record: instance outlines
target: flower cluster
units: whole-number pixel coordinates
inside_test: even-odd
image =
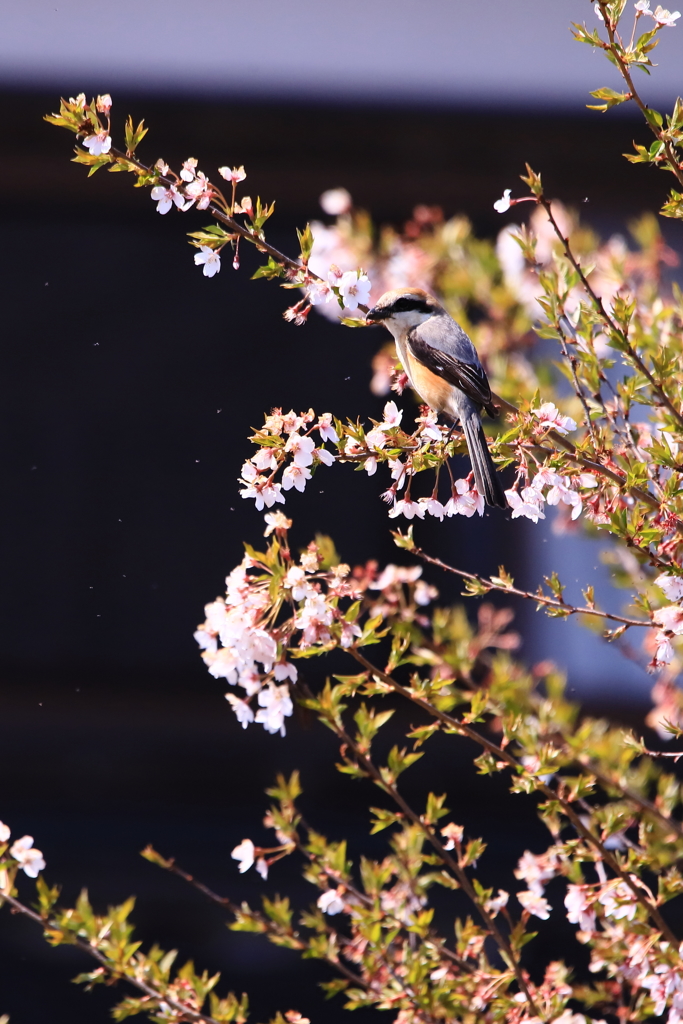
[[[33,846],[34,841],[32,836],[27,835],[15,840],[10,847],[11,829],[5,824],[0,821],[0,894],[7,894],[11,892],[14,878],[18,870],[22,870],[29,878],[36,879],[46,865],[42,852]]]

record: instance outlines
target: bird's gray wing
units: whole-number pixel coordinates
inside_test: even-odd
[[[450,318],[435,317],[411,330],[408,335],[408,344],[414,357],[435,374],[459,389],[473,401],[487,410],[491,416],[495,416],[497,411],[493,403],[491,389],[484,369],[478,359],[474,347],[464,331]]]

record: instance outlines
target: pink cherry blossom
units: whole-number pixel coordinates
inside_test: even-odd
[[[515,896],[526,911],[542,920],[549,919],[551,907],[547,900],[543,897],[532,891],[520,891]]]
[[[654,622],[666,630],[678,635],[683,634],[683,608],[677,605],[670,605],[655,611],[652,617]]]
[[[108,116],[110,112],[112,104],[112,99],[110,94],[105,94],[97,96],[96,107],[97,112],[103,114],[104,116]]]
[[[273,670],[274,679],[278,682],[282,682],[288,678],[292,683],[296,683],[298,678],[298,671],[295,665],[290,662],[283,661],[275,664]]]
[[[7,825],[0,821],[0,843],[5,843],[10,838],[11,832],[10,828]]]
[[[565,895],[564,904],[567,911],[567,919],[570,923],[579,925],[582,932],[592,932],[595,928],[596,917],[588,898],[587,887],[582,885],[569,884]]]
[[[307,294],[307,298],[310,304],[314,306],[325,304],[336,299],[335,293],[327,282],[323,281],[314,281],[308,287]]]
[[[435,517],[442,521],[445,514],[445,509],[442,503],[437,498],[433,497],[419,499],[419,503],[424,507],[426,513]]]
[[[315,448],[312,453],[315,460],[327,466],[333,465],[335,461],[335,457],[333,453],[324,448]]]
[[[343,648],[347,648],[351,647],[356,637],[362,636],[362,630],[357,624],[343,621],[340,642],[340,646]]]
[[[390,401],[385,404],[383,412],[383,420],[379,427],[380,430],[388,430],[400,426],[403,413],[397,407],[394,401]]]
[[[683,596],[683,577],[671,575],[664,573],[655,578],[654,584],[662,590],[667,598],[672,601],[679,601]]]
[[[183,162],[181,171],[180,172],[180,178],[186,182],[192,182],[194,179],[197,173],[196,169],[198,164],[198,159],[191,157]]]
[[[313,452],[315,448],[315,443],[311,437],[305,436],[301,436],[296,432],[292,432],[289,437],[284,450],[289,453],[293,453],[293,465],[300,467],[306,467],[311,465],[313,461]]]
[[[250,461],[259,472],[267,471],[276,469],[278,465],[273,449],[264,446],[260,448],[256,455],[252,457]],[[249,472],[246,467],[250,464],[245,462],[242,472],[242,478],[247,479],[244,472]]]
[[[534,488],[528,487],[523,489],[521,495],[516,490],[507,490],[505,493],[509,506],[513,509],[511,518],[515,519],[521,516],[528,518],[535,523],[540,519],[545,519],[545,514],[541,511],[540,503],[543,499]]]
[[[376,457],[371,456],[366,459],[364,464],[364,468],[368,476],[373,476],[376,472],[378,464]]]
[[[561,415],[555,405],[551,401],[541,405],[539,409],[532,410],[532,415],[536,416],[539,420],[540,425],[548,429],[553,429],[562,434],[566,434],[570,431],[575,430],[577,426],[576,422],[570,417]]]
[[[680,12],[670,12],[666,9],[658,5],[652,16],[659,26],[675,27],[675,23],[681,16]]]
[[[491,917],[495,917],[508,903],[509,899],[509,893],[502,889],[498,889],[498,893],[497,897],[488,899],[485,904],[485,910]]]

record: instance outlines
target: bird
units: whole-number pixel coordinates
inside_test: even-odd
[[[387,291],[366,314],[367,324],[383,324],[393,336],[401,363],[412,387],[430,408],[459,422],[464,432],[474,475],[476,489],[490,506],[508,508],[502,484],[491,457],[481,423],[482,408],[494,419],[497,414],[487,376],[471,340],[462,328],[433,296],[418,287]]]

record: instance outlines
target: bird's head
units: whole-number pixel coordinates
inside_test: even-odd
[[[443,307],[430,295],[422,289],[413,288],[388,291],[380,298],[374,307],[370,309],[366,315],[366,322],[371,323],[384,323],[393,335],[402,334],[424,322],[432,316],[444,312]]]

